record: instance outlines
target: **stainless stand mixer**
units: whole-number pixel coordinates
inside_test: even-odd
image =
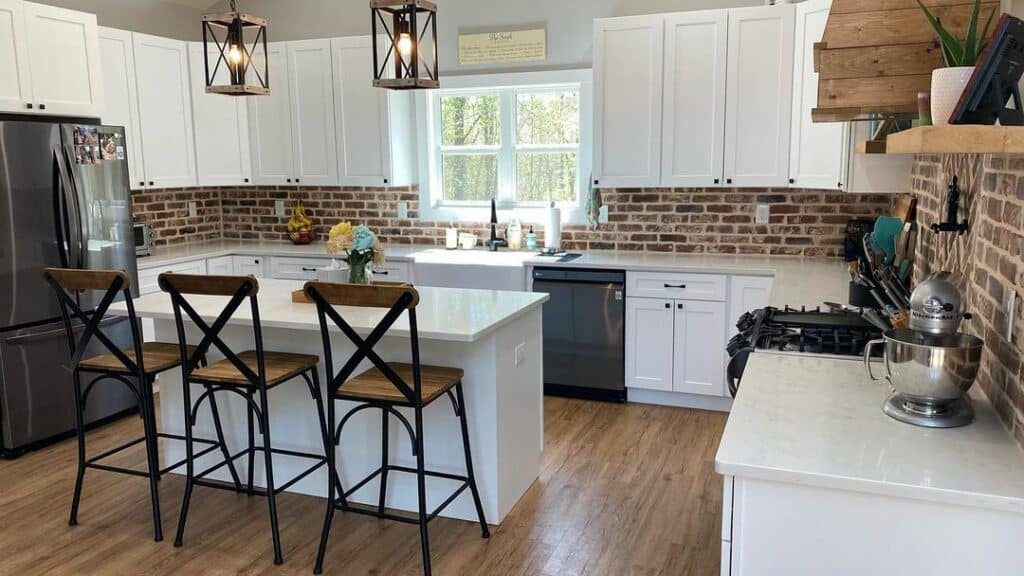
[[[948,428],[966,425],[973,421],[974,413],[967,393],[978,373],[983,346],[981,339],[958,331],[961,320],[967,316],[962,311],[961,295],[956,283],[958,278],[950,272],[938,272],[925,279],[913,292],[910,304],[910,328],[887,331],[882,339],[870,342],[865,350],[865,367],[872,380],[883,380],[872,373],[870,360],[872,348],[878,344],[885,344],[885,377],[894,391],[883,405],[883,411],[891,417],[905,423],[934,428]]]

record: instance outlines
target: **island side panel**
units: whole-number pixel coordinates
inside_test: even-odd
[[[421,340],[422,362],[465,369],[464,387],[469,417],[471,446],[476,474],[488,522],[498,524],[511,508],[498,503],[519,500],[520,475],[532,475],[530,482],[540,474],[537,456],[521,461],[518,453],[507,453],[499,439],[499,407],[498,382],[503,378],[496,364],[496,340],[512,323],[474,343],[461,343]],[[322,454],[315,406],[302,379],[283,384],[269,392],[273,446]],[[343,481],[349,487],[380,465],[381,412],[369,410],[352,417],[345,429],[337,455]],[[465,469],[458,421],[447,398],[441,398],[425,409],[425,453],[428,469],[461,474]],[[264,329],[264,339],[267,350],[320,354],[321,344],[319,331]],[[161,411],[165,431],[183,432],[183,408],[179,372],[173,371],[161,377]],[[246,414],[244,401],[232,394],[218,394],[218,403],[232,452],[242,449],[246,441]],[[388,506],[409,511],[416,509],[414,475],[393,472],[389,479]],[[416,466],[404,428],[392,417],[389,448],[393,465]],[[378,354],[391,361],[410,361],[408,338],[385,338],[377,347]],[[326,496],[326,473],[320,470],[293,486],[290,491],[319,496]],[[279,485],[301,471],[305,462],[291,457],[275,457],[275,480]],[[445,510],[444,516],[475,521],[476,515],[468,490]],[[231,326],[224,330],[223,339],[232,347],[241,351],[252,347],[251,329]],[[432,509],[449,495],[455,484],[441,479],[428,479],[428,508]],[[340,332],[333,339],[336,370],[355,349]],[[379,483],[372,481],[351,499],[375,505]],[[158,319],[155,326],[158,340],[173,342],[176,338],[172,322]],[[196,436],[213,437],[214,431],[207,406],[201,411]],[[511,483],[500,480],[499,462],[507,460],[518,478]],[[168,442],[166,448],[166,462],[184,456],[181,442]],[[213,453],[197,462],[197,470],[220,461]],[[336,420],[355,404],[340,401],[336,405]],[[529,417],[531,423],[541,420],[539,396]],[[264,486],[262,466],[257,458],[256,483]],[[230,477],[225,468],[210,477],[226,480]],[[237,460],[240,474],[245,470],[245,458]],[[539,395],[540,370],[533,377]],[[198,333],[191,333],[190,342],[198,342]],[[327,386],[321,362],[321,384]],[[193,386],[193,400],[202,388]],[[412,421],[412,410],[401,410]],[[514,490],[515,494],[504,494],[502,490]]]

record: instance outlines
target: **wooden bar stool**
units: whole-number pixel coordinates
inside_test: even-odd
[[[424,575],[431,575],[428,522],[436,517],[468,487],[471,491],[483,537],[490,537],[473,471],[462,381],[464,373],[462,369],[422,365],[420,361],[416,313],[419,295],[411,285],[383,283],[370,286],[308,282],[303,291],[316,304],[321,328],[325,360],[329,383],[328,421],[333,428],[335,420],[334,400],[348,400],[362,403],[344,415],[325,448],[330,469],[327,508],[314,573],[321,574],[327,543],[335,509],[419,525]],[[378,469],[345,492],[335,474],[335,449],[345,424],[353,415],[367,409],[380,409],[382,413],[382,463]],[[423,409],[442,396],[448,397],[460,422],[466,469],[465,476],[425,470],[424,462]],[[385,511],[388,472],[412,473],[417,476],[418,513],[416,518],[410,518]],[[412,363],[387,363],[372,350],[404,312],[408,313]],[[417,464],[415,468],[390,464],[388,452],[388,416],[397,418],[409,434]],[[365,340],[347,323],[334,306],[387,308],[388,312]],[[460,486],[434,510],[428,513],[426,506],[426,480],[427,476],[463,482]],[[356,350],[339,372],[335,373],[328,320],[356,345]],[[349,505],[347,498],[378,476],[380,481],[377,509],[358,508]],[[375,366],[352,378],[357,367],[366,358]],[[396,407],[412,408],[415,413],[412,425]]]
[[[181,363],[177,345],[154,342],[143,342],[130,291],[130,278],[124,270],[88,270],[48,268],[43,271],[45,280],[54,288],[59,302],[66,331],[73,377],[78,451],[78,467],[69,524],[76,525],[85,471],[90,468],[104,471],[149,478],[155,541],[162,541],[162,527],[160,517],[158,482],[160,476],[185,464],[185,459],[165,468],[160,468],[158,438],[185,440],[184,436],[157,432],[153,386],[157,374],[176,367]],[[89,394],[99,382],[116,382],[128,388],[137,399],[145,435],[90,458],[86,454],[84,418]],[[118,297],[123,298],[127,308],[132,340],[131,348],[121,349],[105,331],[111,324],[105,316],[110,306]],[[104,464],[101,461],[143,442],[146,446],[147,470],[143,471]],[[90,312],[83,311],[78,304],[77,294],[84,291],[97,291],[105,293],[95,310]],[[223,437],[216,441],[201,439],[196,441],[209,445],[201,454],[224,448]],[[109,352],[89,357],[84,356],[95,341]],[[94,375],[83,390],[82,373]]]
[[[176,548],[182,545],[192,490],[195,485],[265,496],[268,500],[275,564],[283,563],[276,505],[276,496],[327,463],[326,456],[272,448],[267,390],[298,377],[303,378],[316,405],[322,436],[326,442],[328,436],[317,369],[319,357],[310,355],[264,351],[257,295],[260,286],[254,276],[213,276],[164,273],[159,276],[158,285],[171,296],[179,340],[186,425],[186,485],[175,542]],[[214,397],[220,393],[233,393],[247,400],[248,447],[234,454],[225,453],[222,461],[196,474],[191,441],[198,411],[204,400],[209,399],[218,433],[222,433]],[[237,354],[223,342],[219,334],[247,299],[250,305],[254,349]],[[274,454],[315,460],[314,464],[280,486],[275,485],[272,458]],[[230,297],[226,304],[212,323],[207,323],[185,297],[187,295]],[[266,471],[266,490],[253,489],[254,464],[256,452],[263,452]],[[185,330],[185,315],[200,330],[203,339],[193,348],[188,347]],[[248,456],[248,483],[243,487],[234,464],[242,456]],[[205,480],[206,476],[226,466],[233,480],[230,484]],[[200,365],[200,359],[213,346],[226,357],[205,367]],[[190,384],[201,384],[205,390],[193,404],[191,398]],[[255,446],[253,420],[259,425],[263,446]]]

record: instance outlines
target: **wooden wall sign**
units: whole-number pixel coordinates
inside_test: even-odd
[[[815,121],[842,121],[871,118],[886,115],[917,116],[917,93],[930,91],[931,70],[943,66],[941,50],[933,44],[935,35],[915,0],[833,0],[822,42],[815,46],[815,65],[819,74],[818,105],[811,114]],[[963,38],[974,0],[922,0],[957,38]],[[999,11],[999,1],[983,0],[979,17],[984,21],[993,8]]]
[[[459,51],[460,65],[474,64],[542,61],[547,58],[546,45],[546,30],[542,29],[507,31],[459,35]]]

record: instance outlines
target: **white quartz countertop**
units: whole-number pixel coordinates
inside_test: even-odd
[[[419,338],[425,340],[468,342],[477,341],[515,319],[542,306],[549,298],[548,294],[505,291],[418,287],[420,302],[416,309]],[[300,281],[261,279],[258,296],[261,324],[264,328],[276,328],[320,331],[319,321],[314,304],[292,302],[291,293],[302,288],[304,283]],[[142,318],[173,320],[174,316],[169,295],[162,291],[137,298],[134,302],[137,315]],[[336,307],[342,316],[360,334],[368,334],[385,315],[387,309],[346,307]],[[204,320],[212,322],[224,308],[229,298],[216,296],[189,296],[188,300]],[[403,315],[388,332],[389,336],[409,337],[408,315]],[[244,304],[229,323],[251,325],[251,315],[248,305]],[[118,303],[111,306],[111,313],[126,315],[124,303]]]
[[[984,508],[1024,514],[1024,453],[999,421],[990,404],[978,390],[971,391],[977,420],[969,426],[952,429],[929,429],[901,423],[884,414],[881,407],[888,394],[888,385],[867,378],[861,361],[810,356],[752,353],[716,456],[716,471],[720,474]]]
[[[775,277],[769,304],[773,306],[819,306],[824,301],[847,302],[849,278],[845,264],[837,259],[766,256],[716,255],[599,251],[586,252],[579,258],[570,262],[558,262],[556,258],[538,256],[535,252],[502,250],[494,254],[485,249],[449,251],[437,246],[414,246],[390,245],[386,247],[387,260],[412,262],[417,264],[484,265],[507,267],[547,266],[554,267],[727,274]],[[142,270],[202,258],[236,255],[303,257],[328,257],[322,242],[301,246],[279,241],[215,240],[193,243],[157,247],[151,256],[138,258],[138,268]]]

